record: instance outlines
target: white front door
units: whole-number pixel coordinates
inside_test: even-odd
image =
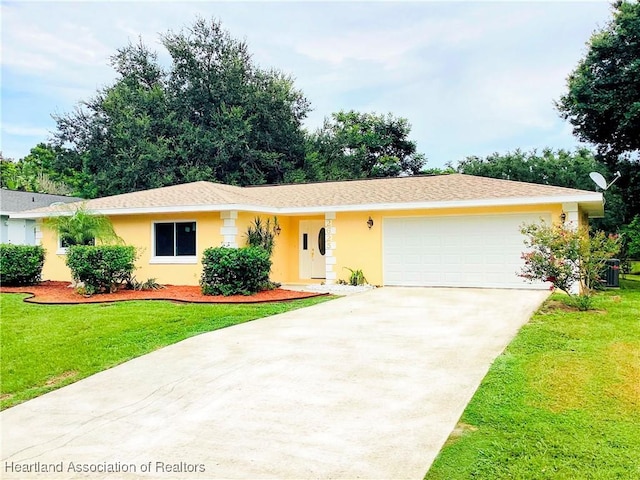
[[[320,220],[300,220],[299,246],[300,254],[300,279],[322,279],[326,278],[325,252],[326,248],[326,234],[324,221]]]

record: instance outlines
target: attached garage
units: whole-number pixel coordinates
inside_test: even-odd
[[[523,263],[521,256],[524,249],[523,237],[518,228],[524,223],[538,222],[542,219],[551,222],[550,214],[544,214],[491,215],[384,218],[383,223],[383,280],[385,285],[400,286],[438,286],[504,288],[546,288],[545,284],[529,284],[516,275]]]

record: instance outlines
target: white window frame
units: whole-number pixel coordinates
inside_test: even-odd
[[[56,254],[59,255],[66,255],[68,250],[68,247],[63,247],[62,244],[62,237],[59,235],[57,235],[57,247]],[[94,240],[94,244],[96,244],[95,239]]]
[[[171,219],[165,220],[157,220],[151,222],[151,255],[149,263],[152,264],[197,264],[198,260],[197,251],[198,253],[198,222],[194,219],[179,219],[175,220]],[[171,223],[175,224],[180,223],[196,223],[196,255],[184,256],[155,256],[156,248],[156,242],[155,233],[156,231],[155,224]],[[176,231],[174,225],[174,250],[176,246],[175,243],[175,237]]]

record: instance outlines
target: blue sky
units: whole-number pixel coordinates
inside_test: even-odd
[[[218,18],[234,37],[246,40],[257,64],[289,73],[314,107],[305,124],[310,131],[320,126],[325,117],[338,110],[389,113],[407,118],[413,127],[411,137],[428,159],[428,167],[439,167],[474,154],[480,156],[516,149],[573,148],[580,146],[571,133],[570,125],[559,117],[552,103],[564,93],[566,78],[586,51],[586,44],[594,30],[604,27],[611,16],[608,1],[525,2],[513,1],[485,2],[204,2],[122,1],[100,2],[4,2],[0,5],[2,36],[1,149],[5,157],[22,158],[39,142],[47,140],[55,126],[50,114],[70,112],[79,101],[89,99],[98,88],[111,84],[115,77],[107,60],[117,49],[140,37],[167,61],[158,34],[190,25],[197,15]]]

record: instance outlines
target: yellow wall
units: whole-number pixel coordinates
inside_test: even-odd
[[[280,234],[275,237],[275,243],[272,260],[271,280],[276,282],[285,283],[290,283],[297,280],[298,262],[297,237],[298,239],[298,217],[277,216],[277,221],[280,227]],[[272,223],[275,216],[266,214],[261,214],[250,212],[239,212],[236,224],[238,230],[237,243],[239,247],[246,246],[246,233],[250,224],[253,224],[255,218],[258,217],[264,222],[270,219]]]
[[[150,278],[154,278],[160,283],[178,285],[198,285],[202,269],[201,260],[203,250],[209,247],[222,245],[222,239],[220,229],[222,222],[219,212],[160,214],[156,215],[127,215],[110,217],[117,234],[124,240],[125,244],[136,246],[139,257],[136,262],[135,276],[140,282]],[[159,221],[197,221],[196,247],[197,251],[197,264],[151,264],[150,259],[153,253],[152,238],[152,229],[153,223]],[[42,245],[46,248],[47,255],[43,271],[43,279],[54,280],[71,281],[70,269],[65,265],[65,255],[56,254],[57,248],[57,234],[47,229],[43,229]]]
[[[127,244],[137,246],[139,254],[135,275],[140,282],[153,277],[160,283],[179,285],[197,285],[202,271],[201,259],[204,248],[222,246],[223,238],[220,231],[222,224],[219,211],[199,213],[115,216],[111,217],[116,232]],[[348,279],[350,273],[345,267],[362,270],[370,284],[382,284],[382,230],[383,218],[407,216],[436,216],[525,213],[539,212],[543,214],[551,213],[553,221],[557,222],[562,211],[561,205],[551,205],[544,207],[539,206],[466,208],[462,209],[416,210],[385,212],[355,212],[337,213],[333,222],[336,232],[333,236],[336,246],[334,254],[337,262],[333,269],[339,279]],[[151,264],[152,244],[152,226],[154,221],[197,221],[197,264]],[[278,216],[281,233],[276,237],[271,278],[276,282],[287,283],[313,283],[319,280],[301,279],[299,275],[299,229],[301,220],[324,220],[324,215],[307,215],[303,216]],[[65,256],[56,254],[57,238],[54,232],[43,229],[42,243],[48,252],[43,271],[43,279],[71,281],[69,269],[65,266]],[[249,212],[239,212],[236,222],[238,233],[236,239],[238,246],[245,246],[247,226],[259,215],[264,221],[274,216]],[[370,215],[373,220],[374,228],[368,229],[366,222]]]

